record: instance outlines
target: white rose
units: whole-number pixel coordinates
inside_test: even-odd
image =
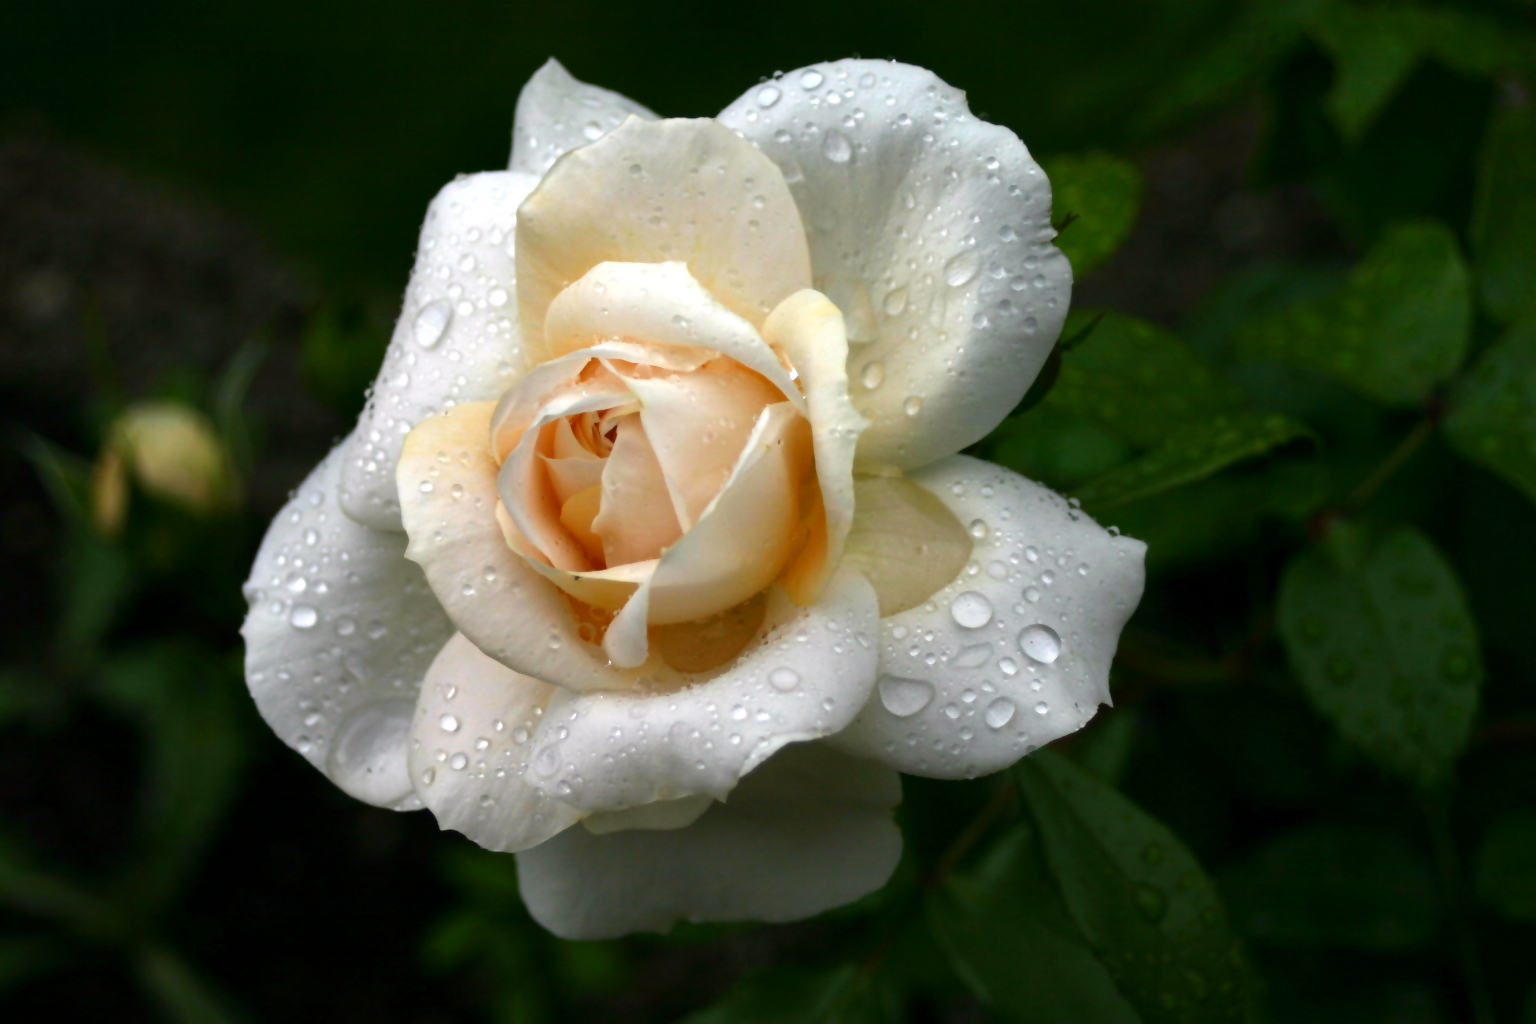
[[[518,852],[522,892],[533,916],[562,937],[603,937],[688,920],[793,920],[854,899],[883,885],[900,856],[898,771],[945,779],[986,775],[1084,724],[1108,698],[1107,674],[1120,629],[1141,596],[1143,544],[1105,531],[1059,496],[1004,469],[954,453],[984,436],[1015,406],[1053,346],[1070,300],[1071,270],[1052,242],[1050,186],[1016,135],[970,115],[962,94],[918,67],[852,59],[803,69],[752,89],[714,120],[664,120],[618,95],[577,82],[552,60],[518,100],[511,170],[460,177],[432,202],[392,346],[358,428],[314,472],[271,526],[248,585],[247,680],[272,729],[352,796],[383,807],[422,808],[487,848]]]

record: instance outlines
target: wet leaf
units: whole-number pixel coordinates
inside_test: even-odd
[[[1049,877],[1032,827],[1021,823],[998,839],[972,871],[952,876],[928,898],[927,913],[935,934],[948,952],[957,973],[973,992],[1009,1020],[1023,1024],[1054,1024],[1060,1020],[1083,1024],[1137,1024],[1143,1019],[1119,992],[1113,979],[1079,930]]]
[[[1334,61],[1337,71],[1324,104],[1346,139],[1356,139],[1391,98],[1419,60],[1423,50],[1419,21],[1412,10],[1397,8],[1364,8],[1346,4],[1333,4],[1323,8],[1313,25],[1315,34]]]
[[[1310,436],[1310,431],[1302,424],[1283,415],[1250,412],[1233,415],[1220,415],[1179,427],[1154,448],[1135,459],[1073,489],[1074,494],[1090,511],[1109,509],[1205,478],[1231,465],[1256,456],[1295,439]]]
[[[1482,354],[1452,395],[1451,410],[1445,422],[1445,434],[1459,453],[1499,474],[1536,502],[1536,315],[1510,329],[1501,340]]]
[[[1530,185],[1536,178],[1536,111],[1529,102],[1498,109],[1488,126],[1479,165],[1470,238],[1481,294],[1489,310],[1502,320],[1513,320],[1524,310],[1531,309],[1536,292],[1536,195]]]
[[[1469,274],[1452,233],[1439,223],[1425,221],[1400,224],[1387,230],[1335,292],[1296,304],[1239,332],[1235,347],[1242,357],[1299,365],[1329,375],[1384,403],[1399,405],[1417,404],[1459,367],[1468,347],[1472,311]]]
[[[1381,530],[1343,522],[1322,541],[1295,557],[1285,570],[1278,595],[1277,622],[1292,666],[1314,706],[1382,769],[1427,786],[1445,778],[1468,740],[1483,677],[1482,658],[1473,621],[1454,571],[1426,537],[1407,525]]]
[[[1188,850],[1164,825],[1144,813],[1116,790],[1051,752],[1044,750],[1018,764],[1015,771],[1039,834],[1047,868],[1072,918],[1125,997],[1146,1022],[1235,1022],[1247,1019],[1253,995],[1252,978],[1245,954],[1229,927],[1217,891]]]
[[[1488,905],[1510,920],[1536,921],[1536,809],[1526,808],[1505,815],[1490,828],[1477,853],[1473,868],[1473,875],[1478,896]]]
[[[1434,874],[1425,854],[1396,834],[1367,828],[1317,825],[1289,832],[1267,842],[1222,878],[1234,924],[1255,941],[1277,945],[1345,946],[1381,950],[1418,948],[1432,937],[1442,916]]]
[[[1075,277],[1080,278],[1109,259],[1125,240],[1137,218],[1144,186],[1140,169],[1128,161],[1100,151],[1082,154],[1062,155],[1045,161],[1043,167],[1051,183],[1053,200],[1053,222],[1062,226],[1055,244],[1068,256]]]

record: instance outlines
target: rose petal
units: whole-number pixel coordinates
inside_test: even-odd
[[[572,689],[627,689],[630,679],[608,666],[600,651],[580,640],[577,623],[566,598],[508,546],[496,518],[496,467],[487,446],[492,402],[463,404],[421,423],[408,437],[399,464],[403,519],[410,543],[405,556],[421,565],[433,590],[455,627],[490,657],[527,676]]]
[[[610,131],[631,115],[654,120],[656,115],[643,106],[615,92],[582,82],[572,77],[557,60],[550,58],[530,79],[519,96],[516,107],[510,169],[542,177],[560,156],[573,149],[587,144]]]
[[[552,354],[557,355],[594,345],[595,339],[626,338],[653,343],[642,361],[684,372],[703,366],[702,358],[686,365],[679,357],[684,354],[726,355],[769,380],[803,413],[805,409],[803,397],[779,359],[752,324],[725,307],[690,274],[687,265],[680,262],[651,263],[601,263],[559,294],[550,305],[545,320],[545,338]]]
[[[693,528],[663,553],[654,574],[644,582],[610,625],[604,640],[604,648],[616,666],[637,667],[648,658],[648,626],[695,620],[720,612],[750,598],[775,580],[791,555],[799,513],[801,481],[808,475],[811,459],[808,424],[786,402],[765,407],[727,482]]]
[[[915,468],[982,438],[1017,404],[1047,356],[1060,330],[1070,300],[1071,272],[1065,257],[1052,245],[1050,186],[1020,140],[1005,127],[988,124],[969,113],[963,94],[924,69],[878,60],[844,60],[803,69],[750,90],[722,113],[719,119],[760,146],[784,172],[808,229],[816,285],[849,316],[849,337],[878,336],[848,355],[854,405],[873,423],[860,440],[860,461]]]
[[[900,857],[901,837],[890,812],[900,799],[899,777],[885,768],[840,756],[817,743],[790,747],[742,781],[727,803],[714,805],[692,826],[674,831],[626,831],[597,837],[586,829],[572,829],[518,856],[520,890],[532,917],[551,932],[568,939],[609,938],[640,930],[664,930],[676,921],[795,920],[853,901],[887,882]]]
[[[591,527],[602,538],[606,564],[613,566],[656,559],[683,535],[675,514],[662,469],[645,431],[633,415],[620,419],[615,443],[602,476],[602,505]]]
[[[453,630],[417,566],[405,558],[405,537],[367,528],[344,514],[337,502],[345,446],[339,446],[312,473],[270,525],[244,590],[251,607],[241,631],[246,643],[246,677],[257,707],[274,732],[353,797],[378,806],[410,809],[419,806],[412,792],[406,761],[410,719],[423,673]]]
[[[807,289],[788,298],[771,313],[764,326],[764,339],[784,352],[796,368],[806,396],[824,524],[787,572],[784,584],[793,599],[802,604],[812,600],[841,561],[844,544],[855,512],[853,466],[859,436],[868,425],[850,403],[846,371],[847,349],[843,317],[837,308],[822,294]]]
[[[883,618],[915,607],[956,578],[969,560],[974,543],[963,525],[942,501],[905,477],[858,477],[855,482],[856,513],[844,550],[843,563],[864,573],[876,590]]]
[[[582,820],[583,827],[596,836],[637,829],[652,830],[670,830],[684,828],[692,824],[716,802],[709,796],[700,794],[671,800],[659,801],[617,811],[596,813]]]
[[[516,293],[515,266],[511,251],[517,207],[538,181],[525,174],[494,172],[462,177],[444,187],[429,207],[421,232],[417,257],[392,339],[368,402],[351,437],[346,441],[340,494],[343,509],[358,521],[383,530],[401,530],[395,470],[404,436],[415,424],[455,402],[496,399],[525,367],[513,303]]]
[[[486,849],[507,852],[531,848],[577,822],[582,813],[526,784],[522,779],[532,747],[530,738],[556,688],[517,673],[488,657],[461,634],[455,634],[432,662],[420,692],[411,729],[410,775],[420,799],[433,814],[442,828],[456,830]]]
[[[880,761],[903,772],[937,778],[969,778],[999,770],[1046,743],[1081,728],[1102,703],[1109,703],[1108,673],[1121,629],[1141,598],[1145,543],[1108,532],[1056,493],[998,466],[956,455],[912,474],[910,479],[933,494],[968,526],[975,545],[968,568],[918,607],[881,619],[880,674],[875,695],[849,728],[830,741],[847,753]]]
[[[816,605],[799,609],[779,590],[771,591],[761,638],[715,677],[672,692],[561,694],[550,707],[539,729],[529,781],[551,796],[587,811],[609,811],[700,793],[723,800],[741,777],[785,745],[837,733],[863,707],[874,679],[876,657],[872,637],[877,615],[874,593],[860,574],[844,570],[834,577]]]
[[[717,122],[709,119],[646,121],[633,117],[600,141],[573,151],[555,165],[518,211],[519,310],[525,338],[543,339],[545,315],[554,297],[601,262],[652,263],[686,257],[692,276],[729,309],[756,326],[781,299],[810,284],[810,264],[799,214],[778,169],[760,151]]]

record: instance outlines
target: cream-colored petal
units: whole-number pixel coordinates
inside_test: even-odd
[[[967,527],[975,545],[967,567],[920,605],[881,620],[880,673],[875,695],[848,729],[829,741],[847,753],[877,760],[906,773],[941,778],[968,778],[1000,770],[1044,744],[1081,728],[1110,697],[1107,678],[1121,629],[1135,609],[1143,589],[1145,543],[1106,531],[1059,495],[1001,467],[964,456],[952,456],[912,474],[910,479],[944,504]]]
[[[538,847],[518,854],[519,885],[532,917],[555,934],[568,939],[611,938],[638,930],[662,931],[677,921],[798,920],[856,899],[883,886],[900,860],[902,838],[891,814],[901,795],[899,777],[887,768],[839,756],[816,743],[789,747],[743,781],[728,803],[714,805],[690,827],[666,831],[628,831],[598,836],[585,829],[571,829]]]
[[[602,136],[632,115],[653,120],[657,116],[643,106],[617,93],[576,80],[557,60],[551,58],[532,77],[520,93],[516,106],[510,169],[542,177],[561,156]]]
[[[847,346],[843,316],[834,304],[818,292],[806,290],[789,297],[772,312],[764,325],[764,339],[785,353],[795,367],[806,396],[820,496],[825,520],[824,532],[817,534],[818,543],[810,544],[786,572],[785,587],[796,601],[809,603],[841,562],[844,543],[853,519],[855,504],[853,466],[859,437],[869,424],[850,403],[846,370]]]
[[[727,308],[691,275],[687,264],[676,261],[660,263],[603,263],[590,269],[581,279],[561,292],[550,305],[545,320],[545,338],[553,357],[594,345],[598,339],[626,338],[649,343],[650,353],[630,360],[683,372],[697,369],[716,354],[727,356],[766,378],[804,413],[804,398],[773,350],[765,343],[756,326]]]
[[[412,709],[426,668],[453,630],[417,566],[405,559],[405,537],[399,533],[373,530],[345,515],[337,501],[345,446],[338,446],[309,476],[270,525],[243,591],[251,605],[243,626],[246,678],[257,708],[276,734],[351,796],[377,806],[410,809],[420,806],[411,790],[406,759]]]
[[[970,558],[974,543],[966,528],[940,499],[905,477],[858,477],[855,482],[856,512],[844,551],[843,563],[864,573],[879,596],[882,618],[918,606],[957,577]]]
[[[855,572],[841,571],[816,603],[803,609],[795,605],[777,588],[771,591],[761,633],[733,663],[694,685],[662,693],[570,694],[554,701],[539,728],[530,783],[584,811],[611,811],[701,793],[724,800],[740,778],[787,744],[831,735],[846,727],[870,695],[877,660],[871,633],[876,627],[875,599],[866,581]]]
[[[631,684],[628,677],[609,666],[599,649],[583,642],[568,599],[509,547],[497,519],[496,465],[487,445],[493,404],[488,402],[464,404],[423,422],[407,437],[398,470],[404,524],[410,543],[405,556],[419,565],[454,626],[487,655],[522,674],[569,689],[627,689]]]
[[[715,801],[706,794],[654,802],[616,811],[595,813],[582,820],[583,826],[595,836],[630,830],[670,830],[684,828],[694,823]]]
[[[531,176],[507,171],[463,176],[443,188],[429,208],[421,230],[416,259],[397,324],[367,404],[345,446],[340,493],[341,507],[357,521],[381,530],[401,530],[395,470],[404,437],[420,420],[462,401],[494,400],[522,374],[525,365],[514,306],[516,291],[515,268],[511,251],[517,207],[538,182]]]
[[[807,227],[817,286],[849,316],[849,337],[875,336],[849,352],[848,377],[855,382],[853,403],[872,424],[859,441],[861,463],[911,468],[955,452],[983,437],[1015,407],[1050,352],[1070,303],[1072,277],[1065,255],[1054,247],[1050,184],[1016,134],[972,115],[961,92],[922,68],[882,60],[844,60],[807,67],[751,89],[719,115],[722,121],[754,142],[784,170]]]
[[[663,474],[676,514],[684,529],[691,528],[726,483],[764,407],[783,401],[783,395],[759,375],[728,363],[724,372],[712,372],[712,368],[663,378],[629,380],[629,388],[640,401],[639,418]]]
[[[642,426],[633,415],[619,421],[616,439],[602,476],[602,507],[591,527],[602,539],[607,565],[612,566],[655,559],[683,535],[676,517],[661,466]]]
[[[601,262],[647,263],[685,259],[694,278],[730,310],[757,326],[783,298],[811,284],[810,261],[799,213],[778,168],[755,147],[713,119],[646,121],[633,117],[605,137],[559,160],[518,210],[519,316],[526,338],[543,339],[546,312],[555,296]]]
[[[532,746],[531,737],[557,688],[519,674],[487,656],[461,634],[455,634],[433,661],[422,686],[411,728],[410,776],[421,801],[432,811],[441,828],[456,830],[486,849],[507,852],[524,850],[544,842],[583,817],[577,809],[549,797],[523,780]]]
[[[726,485],[690,531],[664,553],[654,574],[640,587],[611,624],[604,639],[604,648],[616,666],[633,667],[643,664],[649,655],[647,626],[692,621],[725,610],[753,596],[774,581],[791,554],[799,508],[799,491],[811,464],[809,426],[787,402],[765,408]]]
[[[538,423],[546,423],[583,412],[610,408],[630,400],[624,382],[604,370],[588,380],[579,379],[596,357],[590,352],[578,352],[537,366],[512,388],[500,396],[491,419],[490,442],[496,456],[502,460],[518,444],[524,434]]]
[[[566,571],[545,564],[535,559],[529,559],[527,564],[539,574],[576,599],[595,608],[613,611],[621,609],[630,599],[638,586],[650,577],[659,563],[658,559],[632,562],[605,569],[586,571]]]
[[[600,485],[603,471],[607,460],[590,455],[584,458],[555,458],[539,456],[547,474],[555,498],[562,506],[576,494],[589,488]],[[567,434],[571,433],[567,421],[563,419],[556,424],[557,429]],[[560,439],[557,433],[554,443],[555,451],[559,450]]]

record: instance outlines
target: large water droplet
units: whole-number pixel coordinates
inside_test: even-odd
[[[341,723],[330,746],[328,761],[328,773],[337,786],[350,796],[374,805],[390,806],[410,795],[413,789],[408,773],[407,753],[414,708],[414,701],[400,700],[364,704],[354,709]]]
[[[992,646],[989,641],[971,645],[961,649],[952,660],[953,666],[961,668],[978,668],[988,663],[992,655]]]
[[[984,719],[989,727],[995,729],[1001,728],[1011,721],[1016,711],[1014,703],[1006,697],[999,697],[988,705],[984,714]]]
[[[756,97],[758,105],[764,109],[769,108],[778,102],[781,97],[781,90],[775,86],[770,84],[765,86],[759,90]]]
[[[851,141],[840,132],[834,129],[827,132],[824,138],[822,147],[824,155],[830,160],[836,163],[845,163],[849,161],[854,153]]]
[[[1057,660],[1061,652],[1061,640],[1059,634],[1049,626],[1037,623],[1022,630],[1018,638],[1018,643],[1022,652],[1036,662],[1050,664]]]
[[[289,621],[294,628],[303,629],[311,629],[318,621],[318,612],[313,606],[300,604],[293,607],[290,614]]]
[[[952,258],[945,264],[944,275],[946,282],[953,287],[963,286],[974,278],[980,267],[980,258],[976,251],[968,250]]]
[[[890,316],[900,315],[906,308],[908,300],[908,289],[904,286],[895,288],[887,294],[883,302],[883,308],[885,313]]]
[[[878,681],[877,686],[882,704],[893,715],[899,717],[909,717],[919,712],[931,702],[934,696],[934,690],[931,684],[922,680],[891,676],[883,676]]]
[[[813,70],[807,70],[800,78],[801,87],[807,90],[813,90],[817,88],[822,84],[824,77],[820,72]]]
[[[950,609],[952,617],[957,624],[967,629],[977,629],[986,625],[992,620],[994,613],[993,605],[984,595],[976,591],[967,591],[957,596],[953,601]]]
[[[793,669],[786,667],[779,667],[769,673],[769,682],[776,689],[782,692],[788,692],[797,688],[801,681],[800,675]]]
[[[873,361],[865,365],[861,374],[860,381],[864,388],[868,390],[875,390],[882,384],[885,376],[885,370],[883,364],[878,361]]]
[[[452,317],[452,307],[447,299],[439,299],[425,305],[418,313],[413,324],[413,337],[418,345],[426,349],[432,349],[440,342]]]
[[[917,416],[921,411],[923,403],[921,397],[913,395],[906,398],[903,404],[903,410],[907,416]]]
[[[460,727],[460,721],[454,714],[442,714],[439,719],[440,728],[445,732],[454,733],[458,731]]]

